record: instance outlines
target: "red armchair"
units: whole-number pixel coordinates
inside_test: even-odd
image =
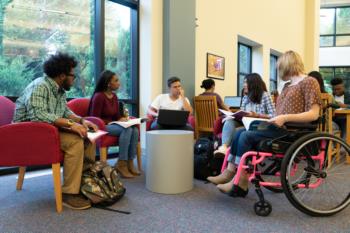
[[[102,130],[106,130],[106,128],[104,122],[100,118],[94,117],[88,117],[88,109],[90,101],[90,99],[88,98],[77,98],[68,102],[68,107],[76,114],[94,123]],[[118,137],[106,135],[102,137],[96,142],[96,143],[99,148],[100,152],[100,160],[105,161],[106,161],[107,157],[107,153],[108,147],[116,145],[118,145]],[[139,141],[137,148],[137,158],[138,170],[141,171],[142,169],[141,150],[141,146]]]
[[[60,162],[63,161],[63,155],[60,149],[60,145],[59,136],[57,128],[49,124],[43,123],[31,122],[11,123],[16,105],[6,97],[0,96],[0,148],[1,152],[0,161],[0,166],[19,166],[19,173],[17,183],[17,190],[21,190],[22,188],[25,172],[25,168],[28,166],[41,165],[52,165],[52,169],[57,212],[62,212],[62,195],[60,169]]]

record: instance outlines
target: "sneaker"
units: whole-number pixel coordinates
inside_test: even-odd
[[[221,146],[216,150],[214,152],[214,157],[217,158],[224,158],[227,150],[227,147],[223,145]]]
[[[69,208],[77,210],[82,210],[87,209],[91,207],[91,205],[90,201],[86,199],[83,195],[79,194],[69,194],[63,193],[62,196],[63,205]]]

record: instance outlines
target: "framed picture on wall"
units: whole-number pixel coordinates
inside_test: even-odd
[[[207,53],[207,77],[221,80],[224,80],[225,74],[225,58],[220,56],[209,53]]]

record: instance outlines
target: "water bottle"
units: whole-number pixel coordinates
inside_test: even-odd
[[[124,113],[123,114],[125,118],[129,119],[129,112],[127,108],[125,106],[124,108]]]

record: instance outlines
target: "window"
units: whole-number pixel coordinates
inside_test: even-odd
[[[252,48],[249,46],[244,44],[238,43],[238,70],[237,89],[237,95],[240,96],[241,94],[242,88],[243,90],[244,77],[252,72]]]
[[[320,47],[339,46],[350,46],[350,6],[346,7],[321,8],[320,12]]]
[[[138,77],[137,50],[137,34],[135,33],[137,28],[137,18],[135,15],[135,9],[131,8],[126,5],[119,4],[120,1],[116,0],[111,1],[105,0],[105,15],[104,19],[105,31],[105,36],[104,40],[105,44],[105,51],[104,55],[105,63],[105,68],[116,72],[120,79],[121,85],[120,89],[118,91],[118,97],[127,104],[130,112],[134,115],[138,113],[138,92],[137,86],[133,84],[138,81],[137,75]],[[131,110],[129,106],[132,106]]]
[[[336,77],[341,78],[344,80],[345,87],[347,90],[350,89],[350,67],[320,67],[320,72],[322,75],[324,80],[325,88],[328,93],[332,93],[332,87],[330,83],[331,80]]]
[[[110,0],[98,1],[105,7],[97,7],[96,0],[59,0],[45,1],[23,0],[2,0],[0,12],[0,95],[15,97],[19,96],[23,90],[33,79],[43,76],[42,63],[49,55],[59,51],[68,53],[74,56],[79,63],[75,71],[77,76],[74,86],[67,94],[70,98],[91,96],[100,73],[104,69],[110,69],[118,74],[121,80],[122,88],[118,93],[118,97],[133,107],[133,114],[137,116],[138,102],[138,24],[138,0]],[[105,33],[100,43],[95,43],[96,37],[100,36],[98,27],[104,27]],[[102,66],[97,68],[96,64],[102,56]],[[104,46],[95,46],[104,42]],[[99,20],[100,16],[106,16]]]
[[[42,63],[49,54],[53,54],[57,51],[68,52],[78,60],[79,64],[76,70],[77,78],[74,86],[69,93],[69,96],[85,96],[90,95],[93,88],[93,47],[92,30],[94,3],[89,0],[69,0],[69,4],[62,4],[62,1],[37,1],[16,0],[12,1],[5,1],[5,7],[1,7],[3,18],[0,25],[0,35],[2,35],[0,49],[0,73],[1,78],[0,83],[1,89],[0,94],[7,96],[19,96],[25,87],[34,79],[43,76]]]
[[[277,90],[277,63],[278,57],[274,55],[271,54],[270,57],[270,87],[269,91],[272,92]]]

